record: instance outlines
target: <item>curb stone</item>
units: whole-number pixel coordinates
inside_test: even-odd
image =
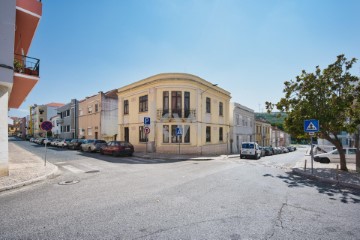
[[[42,181],[44,180],[55,176],[57,171],[58,171],[58,167],[56,165],[52,165],[54,166],[54,168],[51,172],[37,178],[32,179],[22,182],[18,183],[8,186],[1,188],[0,187],[0,192],[1,192],[18,188],[25,186],[31,185],[31,184]]]
[[[297,168],[293,168],[292,171],[293,173],[304,176],[310,179],[316,180],[332,184],[336,184],[340,186],[352,188],[359,190],[360,190],[360,185],[344,182],[337,180],[326,178],[314,175],[310,173],[305,172]]]

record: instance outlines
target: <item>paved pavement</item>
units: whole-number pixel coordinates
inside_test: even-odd
[[[16,145],[15,143],[9,142],[9,176],[0,177],[0,192],[3,191],[28,185],[35,182],[41,181],[54,176],[58,170],[57,166],[49,162],[45,163],[44,159]],[[355,164],[348,164],[349,172],[336,171],[336,164],[321,164],[314,161],[314,170],[312,174],[310,167],[310,162],[307,158],[307,169],[304,169],[304,162],[306,158],[304,155],[304,158],[298,160],[298,161],[293,168],[294,173],[310,178],[335,184],[339,184],[346,187],[350,187],[360,189],[360,174],[355,172]],[[238,154],[229,155],[211,156],[181,155],[152,153],[135,152],[133,156],[148,159],[162,159],[178,161],[185,160],[201,161],[226,159],[231,158],[239,158]]]

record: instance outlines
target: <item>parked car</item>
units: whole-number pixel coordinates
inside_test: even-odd
[[[249,158],[260,159],[261,157],[261,151],[259,148],[258,144],[254,142],[243,142],[241,146],[240,157],[241,158]]]
[[[331,151],[330,152],[318,154],[314,156],[314,161],[322,163],[339,163],[340,161],[340,155],[337,149]],[[344,148],[343,150],[345,154],[346,162],[349,163],[355,163],[356,155],[356,148]]]
[[[102,146],[100,150],[100,154],[110,154],[114,156],[126,155],[131,156],[133,155],[134,149],[133,145],[131,143],[124,141],[110,141],[104,146]]]
[[[265,152],[265,156],[270,156],[274,154],[274,151],[272,147],[264,147]]]
[[[67,147],[69,149],[75,150],[79,150],[80,148],[80,147],[84,141],[84,139],[72,139],[69,143]]]
[[[99,152],[101,147],[106,145],[107,144],[106,141],[102,140],[92,139],[88,139],[84,141],[85,142],[81,144],[80,149],[82,151],[95,152]]]
[[[43,144],[47,146],[51,145],[51,143],[53,139],[54,138],[46,138],[43,143]]]
[[[57,147],[57,143],[62,139],[53,139],[50,144],[50,145],[55,147],[56,145]]]
[[[260,146],[259,147],[259,148],[261,152],[261,157],[265,157],[266,156],[266,152],[264,147]]]
[[[61,139],[63,140],[59,141],[58,142],[56,145],[56,146],[64,148],[67,147],[67,146],[70,142],[72,139]]]

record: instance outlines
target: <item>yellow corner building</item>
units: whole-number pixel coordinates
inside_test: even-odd
[[[229,92],[199,77],[190,74],[178,73],[164,73],[147,78],[118,89],[118,104],[119,116],[118,120],[119,124],[118,133],[119,139],[127,141],[134,145],[135,151],[184,154],[197,154],[201,155],[216,154],[224,154],[229,152],[229,106],[231,97]],[[150,118],[150,124],[144,124],[144,118]]]

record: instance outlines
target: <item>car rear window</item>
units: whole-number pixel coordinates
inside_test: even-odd
[[[242,148],[248,148],[253,149],[254,148],[254,144],[250,143],[243,143],[242,146]]]

